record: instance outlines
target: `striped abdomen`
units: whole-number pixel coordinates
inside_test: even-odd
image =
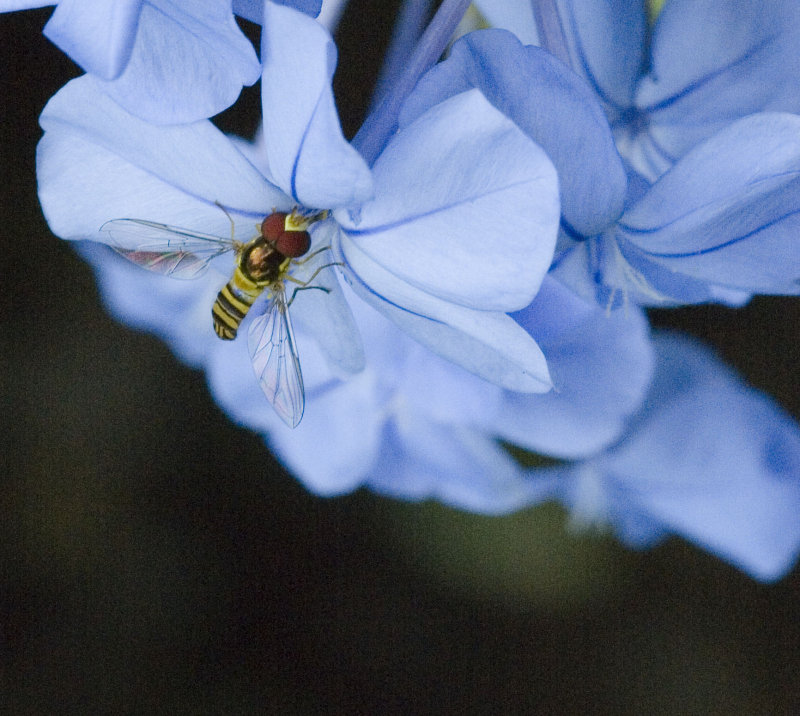
[[[243,319],[255,301],[266,288],[264,284],[260,284],[245,276],[240,267],[236,266],[233,277],[219,293],[212,309],[214,328],[219,337],[226,340],[233,340],[236,336],[237,330]]]

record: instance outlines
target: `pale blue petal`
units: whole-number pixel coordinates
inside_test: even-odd
[[[436,423],[419,414],[400,413],[386,430],[381,463],[366,480],[371,489],[390,496],[407,500],[434,499],[457,508],[485,514],[504,514],[537,503],[549,495],[544,482],[526,478],[523,472],[510,456],[495,440],[483,433],[457,425]]]
[[[337,211],[335,216],[355,245],[394,275],[431,294],[460,305],[485,310],[512,310],[526,306],[536,293],[552,259],[558,223],[558,186],[554,169],[545,154],[478,92],[472,89],[436,105],[394,136],[373,166],[376,196],[355,212]]]
[[[107,309],[115,318],[131,327],[152,333],[163,339],[183,362],[195,368],[203,368],[212,352],[224,343],[214,334],[210,308],[227,277],[213,270],[195,281],[179,281],[144,270],[97,243],[88,241],[73,243],[80,255],[92,265],[100,292]]]
[[[341,254],[348,267],[343,274],[358,296],[385,315],[413,338],[444,358],[495,384],[522,392],[546,392],[551,386],[545,358],[529,334],[504,313],[472,310],[437,298],[421,291],[401,280],[372,260],[344,234],[341,243]]]
[[[507,30],[514,33],[523,44],[530,45],[538,45],[538,33],[531,0],[476,0],[473,4],[492,27]]]
[[[453,46],[450,56],[424,76],[406,103],[401,118],[401,126],[408,123],[446,97],[476,86],[495,107],[507,116],[546,152],[558,171],[562,217],[572,232],[589,236],[598,233],[621,214],[626,190],[625,170],[616,149],[605,114],[588,86],[576,75],[546,52],[534,47],[524,47],[509,33],[502,31],[478,31],[465,36]]]
[[[262,81],[263,129],[267,155],[272,174],[280,187],[298,203],[309,207],[326,208],[349,206],[360,203],[372,195],[372,179],[366,163],[343,137],[332,94],[331,81],[336,64],[336,49],[328,32],[313,20],[299,12],[267,2],[265,8],[265,21],[262,36],[262,59],[264,66]]]
[[[734,120],[759,111],[800,112],[800,94],[797,90],[797,78],[800,73],[800,5],[794,0],[669,0],[659,15],[653,34],[651,71],[641,82],[636,99],[637,106],[648,115],[652,135],[663,152],[675,159]]]
[[[644,4],[639,0],[603,0],[592,2],[569,0],[556,0],[572,69],[587,81],[612,117],[621,117],[632,103],[635,87],[644,58],[645,19]],[[513,32],[524,44],[538,44],[538,34],[531,0],[481,0],[475,4],[493,26]]]
[[[549,275],[568,287],[578,296],[586,302],[596,302],[604,307],[610,308],[614,307],[614,297],[609,295],[607,287],[607,278],[598,259],[598,247],[603,248],[603,236],[580,241],[571,241],[569,245],[562,246],[551,267]]]
[[[641,200],[626,212],[620,224],[625,239],[633,244],[651,261],[675,273],[739,290],[766,293],[800,293],[800,141],[800,116],[764,112],[739,120],[690,152],[652,187]]]
[[[641,0],[600,0],[589,2],[582,0],[557,0],[566,37],[569,44],[570,55],[573,69],[587,80],[604,103],[611,117],[623,116],[632,103],[635,88],[644,59],[646,22],[644,4]]]
[[[646,510],[658,523],[730,561],[759,579],[772,580],[782,576],[797,558],[800,543],[800,429],[769,398],[744,385],[704,349],[676,337],[661,337],[657,342],[660,359],[659,373],[646,408],[630,436],[602,464],[637,510]]]
[[[345,373],[354,373],[363,370],[365,363],[364,352],[360,336],[348,303],[343,294],[333,265],[318,271],[321,267],[334,261],[332,251],[324,251],[316,258],[295,268],[292,272],[293,277],[314,287],[297,291],[291,306],[291,314],[296,324],[304,327],[317,341],[329,361]],[[337,230],[335,223],[330,219],[313,227],[311,253],[326,246],[331,247]],[[292,296],[293,284],[287,283],[287,293]]]
[[[90,239],[102,242],[108,241],[108,235],[100,230],[105,221],[121,218],[136,218],[169,224],[227,238],[230,234],[230,221],[212,200],[202,200],[181,190],[128,162],[111,151],[89,141],[79,134],[54,129],[45,133],[37,148],[37,171],[40,203],[51,230],[59,237],[70,240]],[[249,239],[254,234],[255,222],[251,216],[234,213],[239,237]],[[233,266],[231,255],[218,258],[220,268]]]
[[[651,380],[654,360],[646,316],[634,306],[610,313],[595,303],[586,303],[549,277],[531,306],[512,315],[536,339],[547,358],[554,389],[545,395],[529,396],[509,392],[505,394],[501,411],[492,424],[493,431],[507,441],[537,452],[564,458],[584,457],[592,454],[619,437],[626,428],[628,419],[640,406]]]
[[[359,327],[365,334],[368,357],[367,367],[363,372],[338,380],[314,342],[308,340],[301,324],[296,331],[306,386],[306,410],[303,420],[297,428],[289,430],[282,426],[270,434],[270,446],[283,461],[303,482],[307,488],[318,494],[333,495],[351,491],[364,484],[367,474],[386,459],[381,449],[383,428],[388,412],[387,402],[393,391],[402,362],[404,337],[390,326],[387,332],[385,320],[348,293],[348,299],[353,300]]]
[[[303,420],[295,430],[277,430],[272,433],[269,443],[271,448],[292,470],[308,489],[315,493],[328,496],[346,493],[363,486],[369,470],[384,459],[381,448],[382,412],[376,404],[370,376],[359,376],[346,384],[337,386],[316,396],[307,396],[308,404]]]
[[[40,193],[49,191],[48,181],[60,182],[64,193],[59,193],[66,212],[71,201],[94,218],[100,213],[116,212],[129,201],[132,210],[152,206],[166,209],[170,199],[138,194],[134,187],[114,183],[109,176],[110,171],[127,171],[127,165],[137,172],[136,182],[145,182],[148,175],[174,188],[173,194],[184,194],[211,205],[225,219],[213,202],[217,201],[235,211],[250,213],[255,220],[260,220],[274,207],[289,209],[292,201],[269,183],[220,131],[209,122],[199,122],[184,126],[156,127],[128,114],[104,93],[93,78],[85,76],[70,82],[53,97],[42,112],[40,123],[48,138],[43,147],[58,146],[59,168],[39,177]],[[173,217],[124,213],[105,218],[143,218],[175,224],[183,217],[183,209],[177,209]],[[78,143],[83,151],[91,144],[96,148],[92,152],[107,157],[91,167],[80,165]],[[59,179],[58,171],[70,173],[76,183],[72,192],[67,181]],[[76,142],[76,153],[71,157],[70,142]],[[121,201],[112,200],[111,196],[119,196]],[[130,196],[127,201],[123,195],[127,192]]]
[[[123,71],[131,55],[143,0],[93,0],[90,4],[84,0],[60,0],[55,10],[42,32],[47,37],[86,71],[106,80],[114,79]]]
[[[254,23],[262,24],[264,17],[264,7],[266,0],[233,0],[233,11],[238,15]],[[294,8],[312,17],[317,17],[320,12],[322,4],[322,0],[282,0],[281,4]]]
[[[57,4],[57,0],[0,0],[0,12],[10,12],[29,9],[39,8]]]
[[[228,3],[217,0],[193,0],[189,8],[164,0],[149,0],[142,8],[137,37],[127,67],[117,79],[103,84],[103,88],[125,109],[154,124],[178,124],[208,118],[224,110],[236,101],[243,85],[250,85],[258,80],[261,67],[252,45],[239,29]]]
[[[465,426],[536,452],[566,458],[590,457],[617,438],[627,426],[628,419],[640,406],[652,375],[653,354],[646,322],[641,312],[632,307],[629,313],[620,311],[610,315],[603,310],[581,301],[548,277],[532,306],[515,316],[543,347],[556,388],[543,396],[505,391],[420,348],[409,353],[400,376],[400,387],[410,408],[440,423]]]

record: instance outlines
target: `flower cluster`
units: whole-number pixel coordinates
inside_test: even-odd
[[[790,568],[800,548],[800,430],[773,401],[747,387],[706,349],[677,334],[651,334],[644,307],[713,302],[739,306],[755,294],[800,294],[800,14],[796,0],[668,0],[649,32],[643,0],[589,3],[572,0],[481,0],[475,4],[483,26],[451,42],[469,2],[445,0],[424,31],[403,11],[373,109],[351,142],[342,134],[331,86],[338,53],[317,2],[256,0],[60,0],[44,32],[87,72],[62,88],[42,111],[37,167],[40,204],[54,234],[75,244],[94,268],[106,303],[121,320],[159,334],[182,360],[205,371],[213,396],[234,420],[261,433],[289,469],[317,494],[339,494],[363,486],[405,500],[433,498],[463,509],[499,514],[553,499],[565,504],[577,522],[610,525],[627,544],[646,547],[670,532],[689,538],[761,580],[777,579]],[[263,124],[254,140],[226,136],[208,119],[235,102],[242,87],[260,81]],[[235,15],[261,25],[258,53],[238,27]],[[549,467],[530,468],[525,453],[548,457]],[[19,0],[6,10],[40,5]]]

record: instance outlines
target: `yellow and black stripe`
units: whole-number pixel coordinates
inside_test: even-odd
[[[255,301],[267,286],[260,284],[247,277],[239,266],[237,266],[231,279],[219,293],[212,309],[214,328],[219,337],[226,340],[231,340],[235,338],[240,324]]]

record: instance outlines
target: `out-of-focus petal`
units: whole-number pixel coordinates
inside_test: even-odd
[[[779,113],[761,113],[738,121],[694,149],[657,182],[622,218],[620,226],[625,238],[641,250],[647,259],[674,272],[704,281],[750,292],[800,294],[800,120],[798,116]]]
[[[581,79],[553,57],[539,48],[522,46],[511,33],[499,30],[473,32],[455,43],[449,57],[424,76],[406,103],[401,118],[401,125],[407,124],[448,96],[475,86],[498,109],[544,150],[558,171],[562,216],[573,231],[588,236],[599,233],[622,213],[626,187],[626,175],[603,110],[590,89]]]
[[[530,0],[476,0],[474,4],[492,27],[503,29],[513,32],[524,45],[539,45],[538,33],[532,7]]]
[[[217,201],[235,211],[249,213],[259,221],[273,207],[289,209],[292,201],[265,180],[225,136],[208,121],[181,126],[157,127],[128,114],[104,93],[93,78],[84,76],[70,82],[50,100],[41,114],[40,123],[47,135],[39,151],[41,159],[46,158],[43,149],[53,147],[60,158],[58,167],[39,175],[40,194],[49,192],[48,181],[60,181],[63,189],[56,192],[67,210],[70,201],[92,218],[103,212],[107,218],[142,218],[174,224],[183,219],[183,209],[177,208],[171,215],[166,207],[174,195],[185,195],[212,204],[223,224],[228,220],[212,203]],[[135,187],[113,181],[110,173],[116,173],[128,164],[140,183],[148,174],[169,186],[163,198],[137,193]],[[89,167],[80,163],[81,154],[90,145],[96,147],[92,152],[106,157]],[[159,209],[157,215],[115,214],[127,200],[132,210],[145,210],[149,206]],[[72,176],[74,189],[70,190],[69,183],[57,175],[60,171]],[[75,142],[75,152],[70,149],[70,142]],[[229,227],[221,235],[229,235]]]
[[[583,302],[551,278],[547,278],[540,293],[529,308],[513,316],[541,343],[556,389],[546,394],[525,394],[507,391],[467,373],[453,363],[437,358],[421,347],[409,351],[398,379],[398,387],[410,412],[423,414],[441,425],[460,425],[542,454],[572,459],[594,455],[621,435],[631,415],[639,409],[651,379],[653,366],[653,353],[646,322],[641,312],[635,308],[610,314],[597,306]]]
[[[640,0],[602,0],[597,3],[571,0],[556,0],[572,69],[587,81],[612,118],[620,117],[632,103],[634,91],[644,57],[645,18],[644,5]],[[513,32],[524,44],[538,44],[538,34],[531,0],[481,0],[475,4],[493,26]]]
[[[368,478],[370,488],[387,495],[408,500],[436,499],[453,507],[486,514],[503,514],[537,503],[549,495],[544,482],[528,479],[510,456],[490,435],[458,425],[436,423],[419,414],[404,414],[400,411],[386,432],[386,439],[381,462]]]
[[[547,156],[511,122],[487,102],[481,93],[472,89],[436,105],[396,134],[373,166],[376,196],[354,212],[338,211],[334,214],[354,245],[393,274],[426,292],[455,303],[480,310],[513,310],[527,305],[535,294],[552,258],[558,222],[558,188],[556,174]]]
[[[136,36],[143,0],[94,0],[90,2],[83,0],[59,0],[56,9],[42,32],[86,71],[106,80],[112,80],[119,76],[128,62]]]
[[[262,79],[263,129],[267,155],[272,174],[279,186],[298,203],[311,207],[330,208],[359,204],[372,195],[372,181],[369,169],[360,154],[344,139],[332,95],[331,81],[336,64],[336,49],[328,32],[312,19],[294,10],[266,2],[262,40],[262,60],[264,68]]]
[[[195,368],[204,368],[209,355],[222,343],[214,333],[210,308],[226,279],[224,275],[212,270],[200,279],[193,281],[179,281],[144,270],[95,242],[83,241],[73,244],[82,257],[92,265],[101,295],[108,310],[117,319],[132,327],[152,333],[162,339],[183,362]],[[252,386],[259,392],[254,377]]]
[[[530,396],[509,392],[505,394],[499,415],[491,424],[495,433],[509,442],[540,453],[570,459],[591,455],[620,436],[632,414],[639,409],[652,377],[654,358],[646,318],[635,306],[611,313],[594,303],[586,303],[552,279],[548,279],[530,307],[512,316],[536,339],[547,358],[554,390],[544,395]]]
[[[264,17],[264,4],[269,0],[233,0],[233,11],[238,15],[254,23],[262,24]],[[312,17],[318,17],[322,6],[322,0],[280,0],[279,4],[286,5],[302,12]]]
[[[10,12],[29,9],[39,8],[57,4],[57,0],[0,0],[0,12]]]
[[[545,358],[529,334],[504,313],[469,309],[435,297],[419,290],[399,279],[374,261],[344,234],[341,243],[341,254],[349,268],[343,274],[357,295],[385,315],[413,338],[444,358],[495,384],[522,392],[546,392],[551,386]]]
[[[603,468],[635,508],[646,511],[658,523],[730,561],[759,579],[772,580],[784,575],[800,552],[800,428],[777,406],[765,396],[748,387],[714,359],[707,350],[675,336],[663,336],[658,339],[659,368],[646,409],[632,426],[632,434],[602,461]]]
[[[234,103],[244,85],[251,85],[258,79],[261,67],[253,47],[237,26],[229,4],[218,0],[194,0],[188,8],[166,0],[148,0],[142,8],[137,37],[127,66],[118,78],[103,84],[103,89],[128,111],[154,124],[175,124],[191,122],[213,116]]]
[[[800,5],[794,0],[738,0],[723,2],[716,0],[669,0],[659,15],[654,29],[650,73],[641,81],[636,98],[636,105],[648,115],[651,135],[662,150],[675,159],[734,120],[759,111],[800,112],[800,94],[797,90],[797,78],[800,73],[800,54],[796,51],[800,40]]]
[[[633,95],[644,59],[644,43],[646,24],[644,5],[640,0],[601,0],[597,2],[585,2],[581,0],[557,0],[563,27],[568,42],[573,69],[587,80],[604,103],[612,119],[624,113],[632,103]]]

